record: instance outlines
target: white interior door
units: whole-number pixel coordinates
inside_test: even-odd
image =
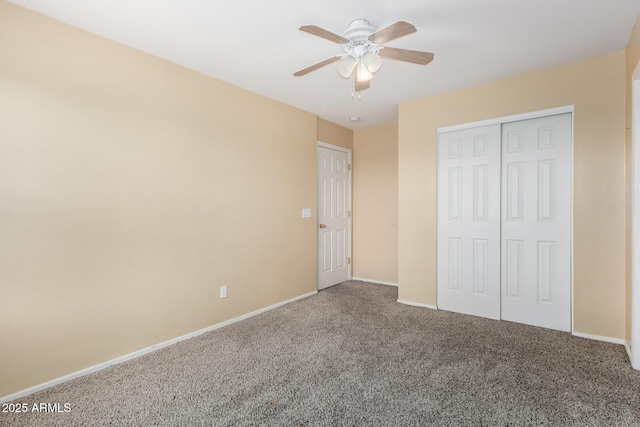
[[[565,331],[571,331],[571,168],[572,114],[559,115],[503,124],[502,136],[502,319]]]
[[[487,126],[445,133],[439,136],[438,191],[438,222],[437,297],[438,307],[447,310],[497,319],[500,319],[500,125]]]
[[[349,247],[350,235],[349,230],[350,196],[350,179],[349,152],[318,146],[318,276],[318,290],[349,280]]]

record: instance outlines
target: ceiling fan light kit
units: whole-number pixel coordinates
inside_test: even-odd
[[[346,55],[338,62],[337,71],[342,78],[346,79],[350,78],[357,64],[357,60],[350,55]]]
[[[363,65],[365,65],[368,71],[372,73],[376,73],[380,69],[382,65],[382,61],[380,57],[377,53],[375,54],[372,52],[368,52],[363,55],[361,60]]]
[[[340,44],[344,52],[294,73],[294,76],[302,76],[310,72],[335,62],[339,62],[336,69],[341,78],[348,79],[353,76],[353,85],[352,98],[357,91],[360,100],[360,92],[369,88],[374,73],[380,70],[382,63],[381,57],[424,65],[432,62],[434,55],[430,53],[382,46],[382,44],[415,32],[415,27],[411,24],[404,21],[399,21],[376,32],[374,27],[365,19],[356,19],[351,22],[348,29],[341,36],[313,25],[300,26],[300,30]]]

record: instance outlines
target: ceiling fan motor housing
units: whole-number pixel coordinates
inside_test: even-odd
[[[375,32],[375,28],[371,26],[368,20],[364,19],[356,19],[351,22],[348,29],[342,35],[350,41],[350,42],[341,46],[347,55],[351,55],[358,63],[365,53],[370,52],[377,54],[378,50],[378,45],[370,41],[368,37]]]
[[[342,35],[353,43],[360,42],[368,41],[368,37],[375,32],[375,28],[372,27],[368,20],[364,19],[355,19],[349,24],[349,28]]]

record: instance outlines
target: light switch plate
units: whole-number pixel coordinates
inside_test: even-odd
[[[312,214],[311,213],[311,209],[309,208],[303,208],[302,211],[302,217],[305,218],[311,218]]]

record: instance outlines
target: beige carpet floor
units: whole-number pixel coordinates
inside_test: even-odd
[[[69,403],[70,413],[0,414],[0,426],[217,426],[270,425],[463,426],[640,426],[640,372],[631,368],[623,346],[577,338],[567,333],[398,304],[396,288],[360,282],[346,282],[303,300],[177,344],[139,358],[22,398],[13,403]]]

